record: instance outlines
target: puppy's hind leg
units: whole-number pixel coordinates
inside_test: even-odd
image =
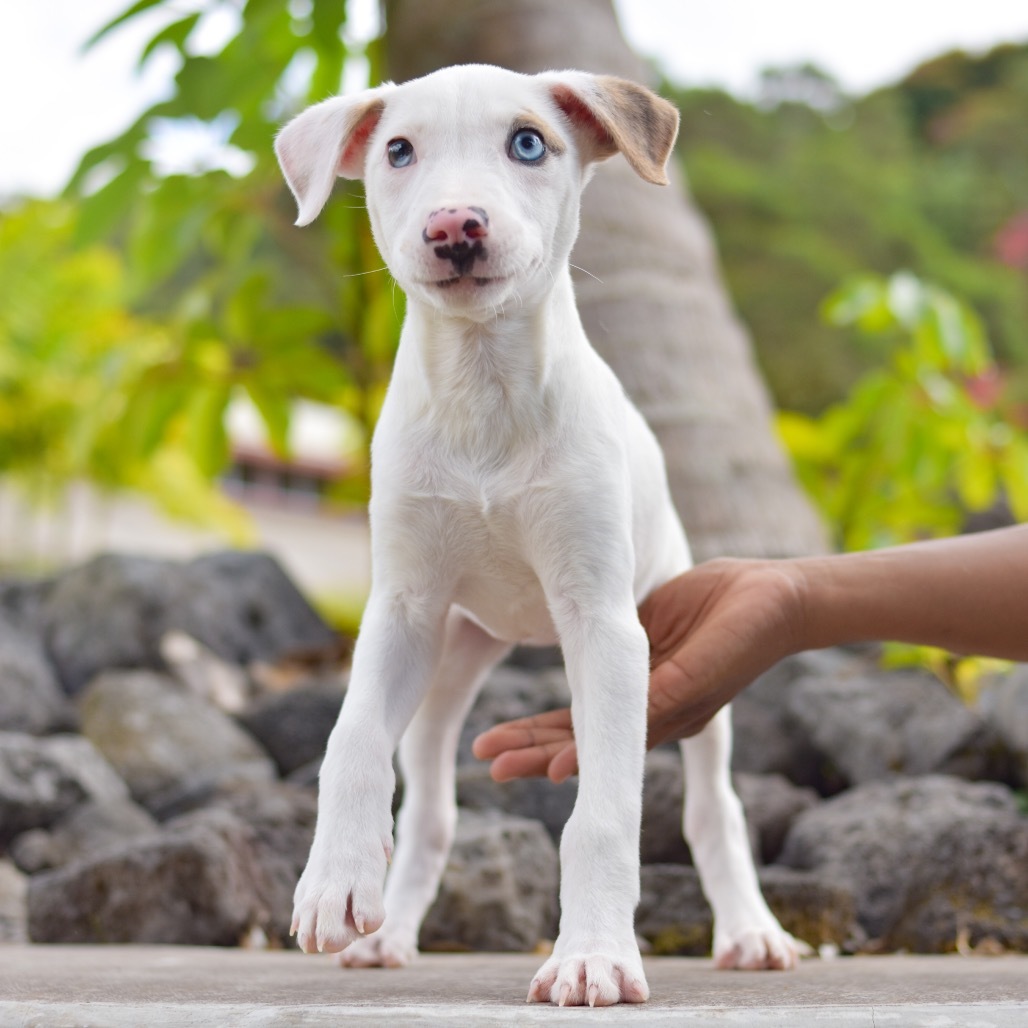
[[[340,965],[348,967],[405,966],[416,954],[420,925],[435,897],[453,839],[457,816],[455,774],[456,753],[463,722],[488,672],[510,650],[510,644],[494,638],[453,608],[447,619],[444,645],[440,663],[428,692],[401,741],[398,753],[404,784],[404,798],[397,818],[395,855],[386,883],[384,901],[386,916],[383,926],[374,934],[354,942],[338,956]]]
[[[685,771],[686,796],[683,827],[703,889],[714,913],[714,960],[719,968],[758,969],[791,969],[809,948],[783,930],[763,899],[752,857],[742,807],[730,781],[731,735],[730,708],[724,707],[699,735],[681,742]]]

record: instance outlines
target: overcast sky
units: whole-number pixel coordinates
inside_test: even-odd
[[[844,5],[812,0],[615,0],[628,39],[641,53],[655,57],[672,78],[687,84],[718,84],[738,92],[750,92],[762,67],[811,61],[833,74],[849,92],[859,93],[894,80],[926,58],[955,47],[981,52],[1000,41],[1028,42],[1028,0],[865,0]],[[166,90],[175,65],[172,60],[154,59],[143,76],[133,73],[134,57],[161,22],[146,18],[116,33],[84,59],[78,52],[82,42],[110,16],[128,6],[128,0],[8,0],[0,11],[0,195],[21,191],[44,196],[61,188],[83,150],[122,129],[146,106]],[[351,21],[358,32],[372,19],[376,0],[351,0]],[[217,41],[219,26],[210,25],[207,39]]]

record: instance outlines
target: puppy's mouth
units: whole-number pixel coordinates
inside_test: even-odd
[[[445,289],[450,288],[461,282],[471,284],[476,287],[485,287],[504,280],[500,277],[483,277],[467,275],[456,275],[448,278],[435,281],[434,286]]]

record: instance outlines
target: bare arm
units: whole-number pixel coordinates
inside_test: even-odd
[[[1016,660],[1028,660],[1028,524],[1007,529],[868,552],[792,561],[804,580],[805,601],[799,648],[808,649],[866,640],[888,640],[937,646],[955,653],[985,655]]]
[[[973,535],[861,553],[780,561],[722,560],[706,563],[660,587],[641,607],[640,616],[651,640],[652,658],[649,711],[649,745],[697,734],[723,705],[782,657],[798,651],[861,641],[888,640],[937,646],[959,653],[1028,660],[1028,525]],[[475,755],[493,761],[492,774],[498,780],[544,773],[558,781],[575,772],[576,760],[570,714],[565,710],[498,725],[475,740]]]

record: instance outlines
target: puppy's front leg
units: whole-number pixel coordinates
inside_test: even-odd
[[[620,1002],[643,1002],[649,995],[634,929],[634,912],[639,896],[639,842],[648,670],[648,644],[629,594],[618,605],[592,602],[593,612],[573,602],[554,605],[555,617],[563,646],[573,698],[572,712],[578,748],[579,786],[576,804],[561,839],[561,924],[554,952],[532,981],[528,1000],[550,1001],[562,1005],[609,1005]]]
[[[415,602],[401,591],[376,588],[368,602],[355,651],[349,688],[339,719],[330,736],[320,775],[317,825],[309,859],[295,891],[292,929],[305,952],[342,950],[358,937],[375,931],[384,919],[382,887],[392,848],[391,801],[395,783],[392,759],[398,740],[424,694],[438,660],[447,603],[420,598]]]

